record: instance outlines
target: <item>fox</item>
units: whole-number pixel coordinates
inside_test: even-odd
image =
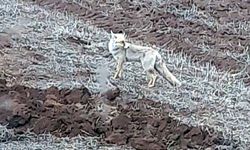
[[[181,86],[181,82],[172,74],[166,66],[166,64],[162,57],[159,53],[158,51],[151,47],[138,45],[131,43],[127,42],[127,35],[124,33],[114,33],[111,30],[111,34],[110,39],[108,43],[108,47],[109,51],[112,55],[116,62],[115,73],[113,77],[115,79],[122,78],[123,70],[123,66],[125,62],[129,62],[136,61],[141,63],[143,69],[146,73],[146,78],[148,82],[148,88],[156,87],[154,86],[158,76],[157,73],[161,75],[162,77],[168,81],[169,81],[172,86]]]

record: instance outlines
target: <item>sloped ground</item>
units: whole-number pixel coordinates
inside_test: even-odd
[[[116,115],[122,115],[117,118],[126,116],[142,114],[142,120],[133,121],[130,117],[127,121],[132,123],[135,128],[129,129],[129,133],[139,130],[148,135],[157,135],[155,139],[146,140],[142,141],[147,143],[153,142],[152,146],[167,146],[169,145],[159,133],[158,129],[161,124],[161,118],[169,118],[166,114],[158,113],[161,109],[156,105],[160,104],[144,99],[150,99],[161,102],[165,106],[167,102],[172,109],[162,109],[168,112],[171,117],[176,118],[171,122],[190,125],[207,125],[223,132],[223,137],[218,144],[224,146],[229,149],[234,147],[236,142],[240,141],[240,147],[244,147],[250,140],[249,133],[249,119],[246,117],[249,111],[249,89],[243,82],[241,77],[245,76],[247,72],[244,69],[239,75],[235,77],[222,70],[218,72],[212,64],[202,65],[191,62],[191,58],[178,53],[157,48],[164,57],[167,62],[170,69],[183,81],[184,85],[177,89],[170,86],[167,82],[160,79],[157,82],[157,87],[151,90],[146,89],[145,75],[138,63],[127,63],[123,79],[114,81],[109,77],[113,74],[114,65],[112,57],[108,54],[107,47],[107,42],[109,38],[109,34],[102,29],[98,29],[86,23],[86,21],[80,20],[72,14],[65,14],[52,10],[42,8],[38,6],[11,0],[13,1],[1,1],[1,11],[2,17],[0,21],[1,39],[1,74],[8,81],[7,85],[14,85],[14,87],[22,87],[16,85],[23,85],[34,88],[33,93],[37,87],[43,96],[35,101],[28,101],[30,102],[38,102],[31,105],[37,107],[41,105],[49,108],[48,112],[56,115],[61,111],[68,113],[81,113],[82,105],[72,101],[63,99],[63,94],[50,97],[43,92],[49,87],[54,86],[59,88],[59,91],[64,88],[75,88],[75,90],[83,85],[89,89],[93,97],[97,94],[97,98],[93,100],[90,104],[94,104],[88,109],[100,110],[104,107]],[[103,101],[98,94],[104,92],[109,89],[113,89],[114,85],[118,86],[121,91],[120,96],[116,100],[122,106],[116,107],[110,107],[110,105],[102,105]],[[52,121],[52,128],[63,128],[65,132],[53,130],[55,135],[63,135],[72,130],[73,135],[80,133],[87,136],[90,132],[94,135],[101,135],[100,133],[92,132],[95,126],[91,128],[88,132],[78,130],[83,127],[76,127],[77,132],[73,132],[72,124],[67,124],[67,118],[60,117],[62,123],[67,125],[63,127]],[[122,130],[118,126],[118,130],[109,129],[114,132],[105,132],[106,137],[111,144],[113,139],[120,139],[113,142],[117,144],[124,142],[124,138],[135,140],[136,137],[131,138],[130,134],[126,136],[121,135]],[[37,116],[38,112],[32,112],[33,107],[29,108],[30,104],[27,102],[27,104],[18,106],[27,110],[27,114],[32,114],[37,120],[42,119]],[[248,61],[246,51],[243,53],[235,53],[240,60],[246,60],[245,65]],[[160,120],[156,121],[156,125],[152,125],[150,122],[152,115],[160,116]],[[154,109],[150,112],[143,109],[137,114],[137,109],[131,107],[144,107]],[[60,1],[54,1],[51,5],[49,1],[43,6],[60,6]],[[180,141],[177,136],[176,142],[171,146],[181,146]],[[200,146],[199,140],[194,139],[194,146]],[[10,108],[9,104],[4,103],[3,108]],[[16,131],[20,130],[23,132],[26,128],[19,127]],[[46,123],[46,126],[50,126],[50,122],[40,121]],[[36,131],[38,132],[43,131],[40,126]],[[29,94],[25,94],[22,104]],[[207,130],[202,130],[195,133],[207,132]],[[126,143],[130,143],[133,147],[133,142],[128,140]],[[135,146],[141,145],[141,141],[136,141],[138,142]],[[228,137],[230,142],[223,143]],[[20,118],[14,118],[14,124]],[[47,104],[45,99],[52,99]],[[21,89],[13,89],[19,93]],[[207,136],[210,142],[213,138]],[[9,98],[1,97],[4,101]],[[86,123],[88,124],[97,120],[93,120]],[[94,105],[102,103],[100,107]],[[90,114],[87,120],[92,119]],[[26,122],[20,119],[21,124]],[[142,99],[136,103],[134,100]],[[116,112],[111,109],[119,109]],[[44,118],[50,116],[44,114]],[[130,39],[134,42],[141,42]],[[103,111],[98,113],[103,115]],[[176,131],[175,129],[166,131]],[[58,110],[55,108],[63,108]]]
[[[233,0],[223,1],[209,1],[205,2],[200,0],[195,0],[191,2],[190,0],[159,1],[155,0],[152,1],[148,0],[139,1],[135,0],[126,0],[108,1],[104,0],[96,1],[89,1],[77,0],[79,1],[68,0],[64,1],[60,0],[53,1],[49,0],[35,0],[35,3],[48,8],[61,11],[71,13],[86,21],[90,21],[92,25],[102,28],[108,32],[125,32],[131,39],[141,41],[158,46],[167,50],[172,50],[176,53],[182,52],[190,56],[194,62],[205,63],[210,63],[218,69],[235,73],[244,70],[241,75],[245,83],[249,85],[250,63],[250,58],[246,56],[249,52],[248,50],[250,39],[250,23],[249,12],[250,2],[242,0],[238,1]]]
[[[47,134],[49,133],[58,137],[77,137],[78,135],[100,137],[103,144],[109,144],[128,145],[134,148],[139,149],[204,149],[209,147],[214,148],[220,145],[231,145],[230,141],[225,141],[222,136],[209,128],[193,127],[183,124],[169,116],[169,106],[149,100],[140,100],[125,104],[115,100],[119,93],[118,89],[109,92],[100,97],[90,98],[90,92],[84,87],[77,89],[59,89],[55,87],[50,88],[45,90],[33,89],[22,86],[6,87],[4,81],[5,80],[1,80],[1,95],[0,99],[1,103],[1,110],[0,123],[4,125],[7,124],[6,128],[14,129],[14,134],[23,134],[28,130],[37,134]],[[10,136],[6,140],[16,139]]]
[[[25,134],[15,135],[11,134],[10,131],[3,126],[0,126],[1,134],[1,142],[0,145],[1,149],[6,150],[14,150],[19,149],[17,150],[35,149],[33,150],[42,149],[60,150],[63,149],[67,150],[70,149],[99,149],[112,150],[117,149],[132,150],[133,148],[126,146],[119,146],[107,144],[104,144],[99,142],[97,137],[89,137],[77,136],[72,138],[66,137],[56,137],[50,134],[41,134],[37,135],[33,133],[27,132]],[[10,140],[11,141],[3,142],[2,140],[9,138]]]

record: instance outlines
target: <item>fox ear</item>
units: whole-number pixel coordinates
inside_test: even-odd
[[[124,31],[123,35],[125,38],[126,40],[127,38],[127,36],[125,32]]]
[[[115,36],[114,35],[112,31],[112,29],[110,33],[111,33],[111,38]]]

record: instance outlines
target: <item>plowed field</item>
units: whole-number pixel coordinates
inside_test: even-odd
[[[248,49],[250,40],[250,3],[246,1],[212,1],[190,0],[180,1],[118,0],[114,1],[50,0],[25,0],[21,1],[13,0],[0,0],[0,67],[1,71],[0,88],[0,149],[151,149],[235,149],[240,148],[247,149],[250,142],[249,128],[250,103],[250,78],[250,54]],[[111,30],[115,32],[125,32],[128,36],[130,42],[155,47],[163,57],[168,67],[184,84],[180,87],[174,88],[166,81],[159,77],[156,83],[156,87],[148,90],[145,75],[139,63],[127,61],[122,79],[115,80],[111,78],[114,72],[114,61],[107,48]]]

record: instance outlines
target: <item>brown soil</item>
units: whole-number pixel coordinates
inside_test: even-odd
[[[0,49],[2,49],[6,47],[11,47],[11,43],[10,40],[11,40],[9,36],[7,35],[9,34],[0,33]]]
[[[105,29],[106,31],[121,32],[123,31],[128,34],[130,38],[157,45],[168,50],[173,50],[177,53],[182,52],[185,54],[190,55],[193,61],[203,63],[211,62],[214,65],[219,69],[233,72],[234,73],[243,69],[247,65],[239,61],[238,61],[231,57],[227,56],[225,52],[229,51],[236,53],[241,53],[250,43],[249,32],[236,31],[234,27],[224,26],[222,25],[230,24],[233,20],[235,23],[250,20],[249,10],[250,4],[248,1],[239,1],[235,2],[235,0],[221,1],[212,1],[208,4],[200,0],[170,1],[166,2],[163,4],[157,4],[157,7],[152,6],[157,3],[147,0],[140,1],[120,0],[115,3],[107,3],[106,0],[98,1],[82,1],[81,4],[67,2],[60,0],[53,1],[49,0],[32,0],[36,3],[47,8],[54,9],[61,11],[67,11],[76,14],[83,20],[90,21],[96,26]],[[205,16],[209,16],[215,20],[218,25],[209,25],[209,17],[200,16],[199,18],[187,20],[180,14],[175,13],[174,9],[178,9],[183,11],[187,9],[191,9],[192,5],[196,5],[199,12],[204,12]],[[244,80],[246,84],[250,84],[248,75],[250,74],[250,67],[249,64],[245,70],[247,74]],[[202,45],[207,45],[210,50],[206,51],[202,50]],[[118,7],[119,5],[120,9],[114,9],[114,7]]]
[[[122,145],[127,144],[137,149],[205,149],[209,147],[213,150],[216,145],[231,145],[235,146],[232,141],[224,139],[220,133],[212,129],[199,126],[195,127],[182,123],[169,116],[174,108],[166,104],[161,104],[152,100],[143,99],[131,102],[127,99],[121,99],[119,89],[113,89],[101,95],[91,95],[88,89],[84,87],[71,89],[59,89],[55,86],[45,90],[29,88],[24,86],[17,85],[7,88],[5,80],[0,80],[0,124],[7,125],[8,128],[13,129],[16,134],[21,134],[25,132],[29,129],[37,134],[46,133],[50,133],[59,137],[63,137],[67,136],[72,137],[79,135],[100,137],[101,142],[105,143]],[[249,38],[246,33],[238,34],[231,28],[221,28],[211,27],[199,21],[190,20],[188,21],[177,15],[166,12],[164,10],[176,7],[181,10],[191,6],[190,0],[179,2],[171,1],[157,7],[153,7],[151,1],[147,0],[137,3],[127,0],[117,2],[122,9],[118,9],[114,10],[113,3],[106,3],[106,1],[96,1],[90,2],[84,1],[82,6],[60,0],[31,0],[42,6],[61,11],[67,11],[78,15],[82,20],[91,21],[96,26],[104,29],[107,31],[121,32],[123,30],[133,39],[153,44],[169,50],[173,50],[177,53],[183,52],[191,56],[193,60],[203,63],[210,62],[219,69],[224,70],[239,70],[246,65],[225,55],[226,51],[241,53],[244,47],[248,46],[249,42]],[[233,20],[249,20],[249,2],[245,1],[237,2],[237,7],[233,0],[226,1],[213,1],[209,5],[199,0],[194,0],[194,2],[200,10],[210,13],[221,24],[227,23]],[[0,33],[0,49],[12,47],[10,34]],[[47,58],[38,54],[32,53],[33,64]],[[211,51],[205,52],[198,46],[204,43],[211,48]],[[0,77],[12,76],[1,70]],[[66,39],[72,42],[85,42],[78,39]],[[3,57],[10,65],[14,65],[9,59]],[[246,67],[246,72],[250,73],[250,67]],[[237,8],[237,12],[232,13],[235,6]],[[4,55],[5,51],[0,51],[0,56]],[[250,84],[248,77],[244,82]],[[20,68],[16,66],[16,70],[18,73]],[[104,15],[106,11],[110,15]],[[49,78],[53,75],[45,75]]]
[[[100,96],[92,96],[84,86],[78,89],[60,89],[53,87],[45,90],[35,89],[17,85],[12,87],[6,87],[6,80],[0,80],[0,124],[7,124],[7,128],[14,129],[15,134],[21,134],[25,132],[29,129],[37,134],[46,133],[50,133],[59,137],[66,136],[73,137],[78,135],[89,136],[96,136],[101,137],[101,141],[105,143],[122,145],[127,144],[137,149],[166,149],[170,148],[179,149],[204,149],[209,147],[214,148],[215,145],[220,145],[231,144],[222,138],[220,134],[208,128],[204,130],[200,127],[191,127],[180,122],[170,117],[168,112],[171,108],[167,105],[163,105],[157,102],[143,99],[135,102],[123,103],[116,99],[119,94],[119,89],[114,89],[105,93]]]

